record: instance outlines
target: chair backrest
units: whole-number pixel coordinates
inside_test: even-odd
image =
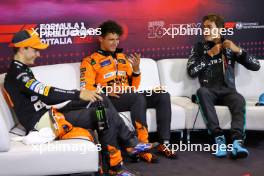
[[[37,80],[46,84],[56,87],[64,89],[70,89],[68,90],[75,89],[79,89],[80,85],[80,63],[67,63],[65,64],[60,64],[43,66],[33,67],[32,70]]]
[[[5,99],[2,91],[0,91],[0,152],[8,151],[10,147],[10,144],[9,131],[14,125],[15,124],[9,108]],[[1,75],[0,76],[0,89],[4,88],[3,87],[4,78],[4,74],[3,74]]]
[[[187,96],[189,97],[196,92],[196,91],[199,87],[199,84],[197,79],[193,79],[188,76],[186,68],[187,68],[187,59],[178,58],[176,59],[165,59],[157,61],[158,65],[159,73],[160,77],[161,85],[166,86],[168,91],[171,95],[172,96]]]
[[[152,59],[146,58],[142,58],[141,61],[140,65],[141,75],[141,81],[140,85],[139,90],[148,90],[152,89],[157,86],[160,86],[160,82],[159,75],[158,71],[157,62]]]
[[[252,71],[248,70],[243,66],[239,64],[237,64],[236,71],[236,85],[237,91],[243,95],[246,99],[255,99],[257,100],[260,95],[260,94],[264,93],[264,60],[259,60],[261,65],[261,67],[259,71]]]
[[[158,63],[159,72],[160,76],[160,80],[162,85],[167,85],[168,89],[172,96],[186,96],[190,97],[191,95],[196,93],[196,90],[200,87],[198,79],[193,79],[189,77],[186,70],[187,64],[188,59],[180,58],[175,59],[169,59],[159,60]],[[258,71],[253,71],[247,70],[244,66],[240,64],[236,64],[235,69],[236,85],[237,91],[241,93],[246,99],[258,99],[259,95],[264,92],[264,61],[260,60],[261,65],[261,69]]]

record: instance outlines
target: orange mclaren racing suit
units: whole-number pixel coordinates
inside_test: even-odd
[[[124,87],[132,86],[137,89],[140,83],[141,75],[139,74],[134,74],[130,65],[130,64],[126,58],[125,54],[121,52],[116,52],[116,59],[113,58],[110,53],[108,53],[102,50],[99,50],[93,54],[89,57],[83,59],[81,67],[81,78],[80,82],[81,88],[85,88],[91,90],[95,90],[98,83],[103,87],[115,84],[118,86]]]
[[[123,88],[126,86],[131,86],[136,90],[139,86],[141,77],[140,73],[134,73],[132,67],[129,62],[125,55],[121,49],[117,49],[114,53],[106,51],[100,49],[94,53],[90,56],[83,59],[80,68],[81,73],[80,78],[80,83],[81,87],[86,89],[93,90],[99,85],[103,87],[107,86],[111,86],[114,84]],[[128,92],[130,93],[124,93],[120,94],[120,98],[109,97],[116,109],[120,112],[127,111],[131,111],[131,116],[132,122],[137,132],[138,139],[143,142],[148,142],[148,133],[146,119],[146,108],[155,108],[157,115],[157,126],[160,141],[170,140],[171,106],[170,101],[170,97],[168,93],[160,94],[162,93],[154,93],[150,96],[148,96],[144,93]]]

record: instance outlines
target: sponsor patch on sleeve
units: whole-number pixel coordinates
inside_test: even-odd
[[[28,88],[35,82],[37,81],[34,79],[30,79],[30,80],[26,82],[25,86]]]
[[[29,88],[29,89],[34,91],[35,87],[39,84],[41,83],[38,81],[34,81]]]
[[[50,90],[50,86],[46,86],[46,85],[34,79],[29,80],[26,84],[26,87],[38,94],[45,95],[43,96],[48,96]]]
[[[30,77],[28,76],[23,76],[22,79],[23,82],[25,83],[30,80]]]
[[[36,85],[33,90],[34,92],[39,93],[39,91],[40,87],[44,84],[40,83]]]
[[[50,86],[46,86],[44,90],[44,96],[48,96],[49,94],[50,89],[51,87]]]
[[[81,67],[80,72],[85,72],[86,70],[86,68],[82,68]]]
[[[25,72],[21,73],[15,78],[18,80],[23,76],[27,75],[27,73]],[[26,82],[27,82],[27,81],[26,80]]]
[[[86,83],[84,82],[80,82],[80,87],[83,88],[85,87]]]
[[[43,84],[39,87],[39,89],[38,93],[42,95],[44,95],[44,90],[46,86]]]

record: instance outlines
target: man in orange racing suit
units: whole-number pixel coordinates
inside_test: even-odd
[[[37,34],[34,30],[24,30],[15,34],[10,46],[14,48],[14,58],[5,77],[4,86],[4,90],[17,116],[19,121],[25,128],[28,132],[32,130],[42,117],[48,110],[46,104],[52,105],[71,100],[66,106],[59,110],[60,114],[63,114],[66,120],[74,126],[92,130],[96,129],[97,123],[95,115],[95,107],[86,108],[89,102],[102,101],[105,107],[105,112],[108,119],[108,127],[99,133],[99,137],[102,147],[102,154],[106,160],[104,160],[110,168],[106,170],[109,171],[110,175],[131,176],[138,175],[138,173],[134,173],[126,168],[122,164],[122,159],[120,150],[118,148],[117,138],[121,139],[130,149],[129,153],[133,155],[144,152],[150,148],[151,144],[143,144],[139,143],[134,133],[129,130],[107,97],[100,95],[95,91],[85,90],[66,90],[50,86],[47,85],[38,81],[35,77],[29,66],[33,64],[36,58],[40,57],[40,50],[46,49],[48,45],[41,42]]]
[[[136,93],[135,90],[139,87],[141,75],[139,67],[140,63],[140,54],[132,54],[128,58],[122,51],[122,49],[118,49],[119,39],[123,32],[122,26],[113,21],[106,21],[100,25],[101,31],[101,36],[99,36],[100,49],[99,49],[90,56],[83,59],[81,64],[80,71],[81,72],[80,83],[81,87],[90,90],[94,90],[99,86],[109,95],[110,99],[115,107],[119,112],[127,111],[131,111],[131,116],[132,122],[137,132],[138,138],[141,142],[148,142],[148,133],[146,119],[146,108],[155,108],[157,116],[157,129],[160,143],[157,148],[159,152],[172,159],[176,159],[176,154],[168,146],[170,138],[171,108],[170,95],[166,92],[160,92],[154,91],[149,96],[145,90],[143,93]],[[146,152],[139,155],[142,160],[153,163],[158,162],[158,158],[154,153]]]

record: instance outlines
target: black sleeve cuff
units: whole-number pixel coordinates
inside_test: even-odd
[[[137,77],[141,75],[141,73],[139,74],[132,73],[133,78],[134,77]]]

